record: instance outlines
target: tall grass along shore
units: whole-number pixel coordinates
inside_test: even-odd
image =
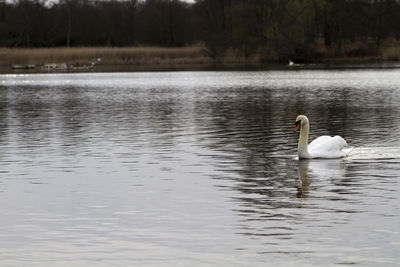
[[[47,64],[63,64],[77,66],[81,66],[89,63],[101,58],[100,65],[118,65],[153,66],[162,65],[169,66],[199,64],[204,65],[213,64],[213,59],[207,55],[207,51],[204,46],[200,45],[194,46],[165,48],[163,47],[78,47],[68,48],[64,47],[58,48],[0,48],[0,66],[4,67],[16,65],[21,66],[43,66]]]
[[[137,68],[152,68],[174,69],[178,68],[183,69],[187,67],[196,66],[209,67],[217,65],[227,66],[232,65],[238,66],[243,65],[247,66],[264,64],[279,63],[279,59],[270,59],[266,61],[262,53],[263,52],[245,56],[239,49],[228,49],[225,54],[216,58],[211,56],[205,45],[199,44],[194,46],[178,47],[75,47],[68,48],[64,47],[52,48],[0,48],[0,67],[3,69],[12,67],[19,68],[39,68],[47,65],[64,66],[72,66],[78,69],[81,66],[88,66],[95,61],[99,65],[103,67],[110,66],[117,66]],[[400,61],[400,44],[397,42],[384,46],[372,56],[358,53],[338,56],[334,56],[324,50],[320,55],[313,63],[361,63],[391,61]]]

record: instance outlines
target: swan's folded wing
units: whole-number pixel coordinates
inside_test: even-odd
[[[330,137],[332,136],[321,136],[310,143],[308,147],[310,154],[314,157],[333,158],[338,157],[342,157],[347,155],[348,151],[344,150],[343,149],[347,147],[347,143],[342,137],[338,136]]]

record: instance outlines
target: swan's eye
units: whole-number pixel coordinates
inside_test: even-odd
[[[297,120],[299,121],[296,121],[295,125],[297,126],[298,125],[301,123],[301,120]]]

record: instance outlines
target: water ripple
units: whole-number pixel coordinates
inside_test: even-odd
[[[0,225],[0,265],[20,266],[28,263],[34,265],[166,265],[249,265],[331,265],[335,264],[394,265],[398,262],[399,172],[400,109],[399,70],[391,70],[216,72],[46,74],[34,75],[1,75],[0,98],[0,204],[2,218]],[[310,118],[310,140],[322,135],[341,135],[355,148],[353,156],[343,160],[296,160],[297,135],[293,130],[294,118],[302,112]]]

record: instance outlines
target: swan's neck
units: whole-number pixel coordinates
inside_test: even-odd
[[[301,126],[299,139],[298,146],[298,154],[299,158],[311,158],[311,156],[309,152],[308,151],[308,141],[309,127],[309,123],[308,123],[303,126]]]

